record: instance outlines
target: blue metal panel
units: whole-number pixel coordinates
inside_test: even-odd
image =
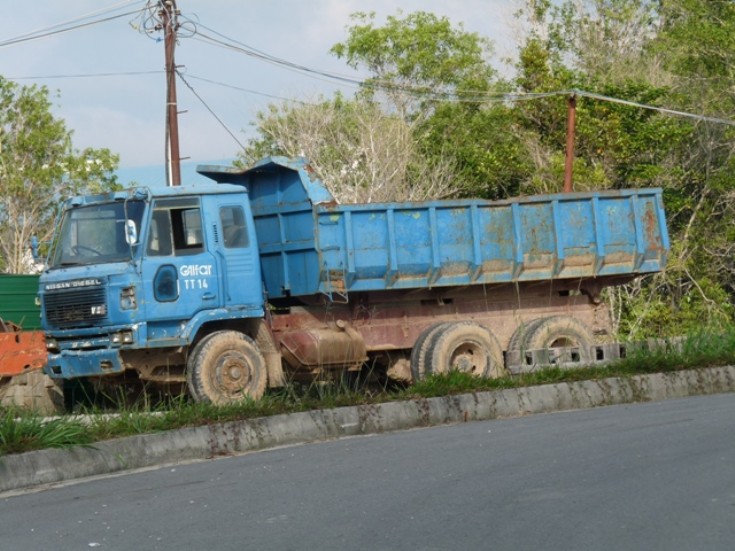
[[[46,374],[53,378],[63,379],[104,374],[122,373],[125,369],[118,350],[110,349],[102,350],[65,350],[58,354],[50,354],[44,370]]]
[[[471,200],[336,205],[328,191],[311,174],[305,162],[271,158],[247,170],[208,174],[218,181],[247,185],[252,201],[266,288],[270,297],[328,294],[376,290],[605,276],[656,272],[664,267],[669,246],[660,189],[628,190],[528,197],[496,202]]]

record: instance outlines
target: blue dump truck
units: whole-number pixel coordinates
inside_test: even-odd
[[[398,380],[409,381],[454,369],[489,378],[533,368],[524,361],[524,350],[565,349],[580,364],[596,361],[595,344],[611,340],[610,316],[600,296],[603,289],[664,268],[669,247],[661,189],[641,189],[524,197],[501,201],[465,200],[338,205],[304,159],[267,158],[248,169],[201,167],[198,171],[214,181],[210,184],[176,187],[140,187],[121,192],[67,199],[39,288],[48,353],[47,374],[56,379],[92,378],[101,383],[133,379],[171,389],[187,389],[195,400],[222,404],[248,396],[258,399],[269,386],[363,369]]]

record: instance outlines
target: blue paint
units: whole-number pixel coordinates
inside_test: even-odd
[[[359,204],[336,205],[331,195],[309,171],[305,162],[272,157],[245,171],[207,169],[201,171],[217,181],[243,185],[249,190],[259,242],[266,290],[271,298],[341,292],[398,289],[648,273],[661,270],[667,261],[668,241],[660,189],[627,190],[536,196],[494,202],[478,200],[433,201],[413,203]]]

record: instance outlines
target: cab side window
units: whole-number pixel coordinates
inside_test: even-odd
[[[240,206],[228,206],[220,208],[220,219],[223,230],[223,237],[225,248],[240,248],[247,247],[249,242],[245,220],[244,209]]]
[[[154,204],[148,238],[147,251],[148,256],[182,256],[202,253],[204,248],[201,213],[198,198],[160,199]]]
[[[170,256],[173,252],[171,236],[171,222],[168,210],[157,210],[152,213],[151,226],[149,232],[149,238],[147,248],[147,254],[151,256]]]

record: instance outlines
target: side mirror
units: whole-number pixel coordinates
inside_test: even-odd
[[[136,224],[133,220],[127,219],[125,225],[125,238],[126,242],[130,245],[136,245],[138,242],[138,236]]]

